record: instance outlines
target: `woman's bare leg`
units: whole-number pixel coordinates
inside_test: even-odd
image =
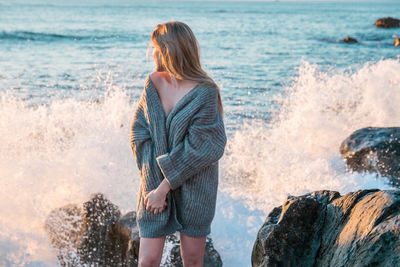
[[[163,236],[165,237],[155,238],[140,238],[139,257],[138,261],[139,263],[139,267],[159,267],[161,262],[163,249],[164,248],[165,238],[167,237]]]
[[[181,255],[184,267],[202,267],[203,265],[204,252],[205,250],[206,236],[198,238],[191,237],[183,234],[181,232],[180,237],[181,251]]]

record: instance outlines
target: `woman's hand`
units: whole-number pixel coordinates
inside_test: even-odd
[[[153,212],[154,214],[161,213],[167,206],[166,200],[166,196],[170,189],[168,182],[164,179],[162,183],[155,189],[149,192],[146,197],[144,201],[145,207],[146,205],[146,210]]]

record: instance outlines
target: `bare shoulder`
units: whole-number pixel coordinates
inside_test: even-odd
[[[159,72],[155,71],[157,72],[153,72],[150,74],[150,78],[152,82],[156,88],[162,88],[166,85],[167,81],[166,73],[164,72]]]
[[[152,72],[150,75],[150,79],[151,78],[153,82],[155,82],[161,78],[162,78],[162,74],[160,72],[154,71],[156,72]]]

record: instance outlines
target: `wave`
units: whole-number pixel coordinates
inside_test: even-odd
[[[70,41],[83,41],[87,40],[87,41],[115,39],[124,40],[134,40],[139,36],[132,35],[126,36],[128,35],[109,34],[111,35],[100,35],[96,34],[92,35],[73,35],[52,33],[48,33],[27,31],[12,31],[8,32],[3,30],[0,34],[0,40],[17,41],[42,41],[46,42],[55,41],[61,41],[65,40]]]
[[[265,215],[275,206],[280,205],[287,195],[296,195],[322,189],[338,190],[342,193],[363,188],[389,188],[384,179],[376,179],[374,175],[348,174],[338,151],[340,142],[354,130],[367,126],[398,126],[400,122],[398,107],[400,100],[400,60],[387,59],[374,63],[368,63],[356,72],[345,70],[320,71],[319,66],[304,62],[292,84],[273,99],[279,104],[280,112],[268,122],[249,119],[229,136],[225,155],[220,162],[221,183],[214,226],[218,231],[213,233],[216,246],[227,266],[242,266],[250,262],[252,243]],[[77,91],[75,96],[55,100],[45,105],[29,105],[24,99],[17,97],[12,89],[0,92],[0,184],[0,265],[24,265],[36,263],[56,265],[56,260],[43,227],[46,217],[52,209],[71,203],[82,204],[93,192],[102,192],[124,212],[135,210],[139,177],[129,145],[129,124],[138,99],[131,101],[128,90],[114,86],[110,89],[98,90],[97,101],[88,101],[79,95],[85,92]],[[231,251],[240,251],[240,259],[234,258]]]
[[[263,209],[266,213],[279,204],[289,195],[300,195],[316,190],[335,190],[342,193],[367,188],[390,188],[385,178],[380,178],[373,174],[346,173],[346,167],[339,153],[339,147],[342,141],[354,131],[367,126],[387,127],[400,125],[400,114],[397,109],[400,98],[400,60],[387,59],[374,63],[368,63],[356,72],[347,69],[335,70],[328,72],[320,71],[318,65],[304,62],[299,70],[299,75],[285,91],[274,99],[279,105],[280,113],[273,118],[270,124],[255,120],[249,120],[229,139],[227,152],[222,165],[224,172],[224,190],[234,197],[243,199],[250,209]]]

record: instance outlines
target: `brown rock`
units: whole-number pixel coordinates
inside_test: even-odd
[[[138,261],[140,242],[139,233],[136,222],[136,212],[132,211],[126,214],[122,218],[118,207],[112,203],[101,193],[97,193],[92,195],[91,199],[83,204],[82,208],[77,205],[69,205],[53,210],[49,215],[45,223],[45,227],[49,238],[53,247],[57,249],[57,256],[59,265],[64,266],[128,266],[133,267],[138,266]],[[166,266],[182,266],[182,261],[180,255],[180,243],[176,235],[167,235],[165,247],[173,248],[168,252]],[[222,266],[222,261],[220,255],[215,249],[211,238],[207,237],[204,259],[204,267],[218,267]]]
[[[394,45],[395,47],[399,47],[400,45],[400,38],[395,38]]]
[[[318,191],[298,197],[289,197],[282,206],[276,208],[269,214],[259,232],[252,253],[252,267],[271,266],[312,266],[316,267],[329,266],[357,267],[366,266],[400,266],[400,191],[394,190],[381,191],[377,190],[361,190],[356,192],[349,193],[341,197],[338,192],[330,191]]]
[[[381,18],[377,20],[374,24],[376,27],[387,28],[393,28],[400,27],[400,20],[395,18],[389,17],[384,17],[386,18]]]
[[[59,265],[64,266],[137,266],[138,247],[138,243],[135,212],[128,213],[124,217],[120,218],[120,212],[117,206],[113,204],[100,193],[92,195],[91,199],[84,203],[82,207],[72,204],[53,210],[46,219],[45,228],[53,247],[57,249],[57,256]]]
[[[344,38],[343,41],[343,42],[348,43],[358,43],[358,41],[354,38],[348,36]]]
[[[340,148],[340,152],[349,169],[359,172],[375,172],[390,178],[391,183],[396,186],[400,187],[400,127],[389,127],[385,128],[377,127],[366,127],[358,130],[354,132],[341,143]]]
[[[91,199],[83,204],[85,226],[82,240],[78,247],[78,252],[82,265],[109,266],[115,263],[125,263],[126,259],[125,257],[128,246],[129,239],[123,238],[124,235],[116,231],[116,224],[120,218],[121,214],[118,207],[112,203],[101,193],[97,193],[92,195]]]

